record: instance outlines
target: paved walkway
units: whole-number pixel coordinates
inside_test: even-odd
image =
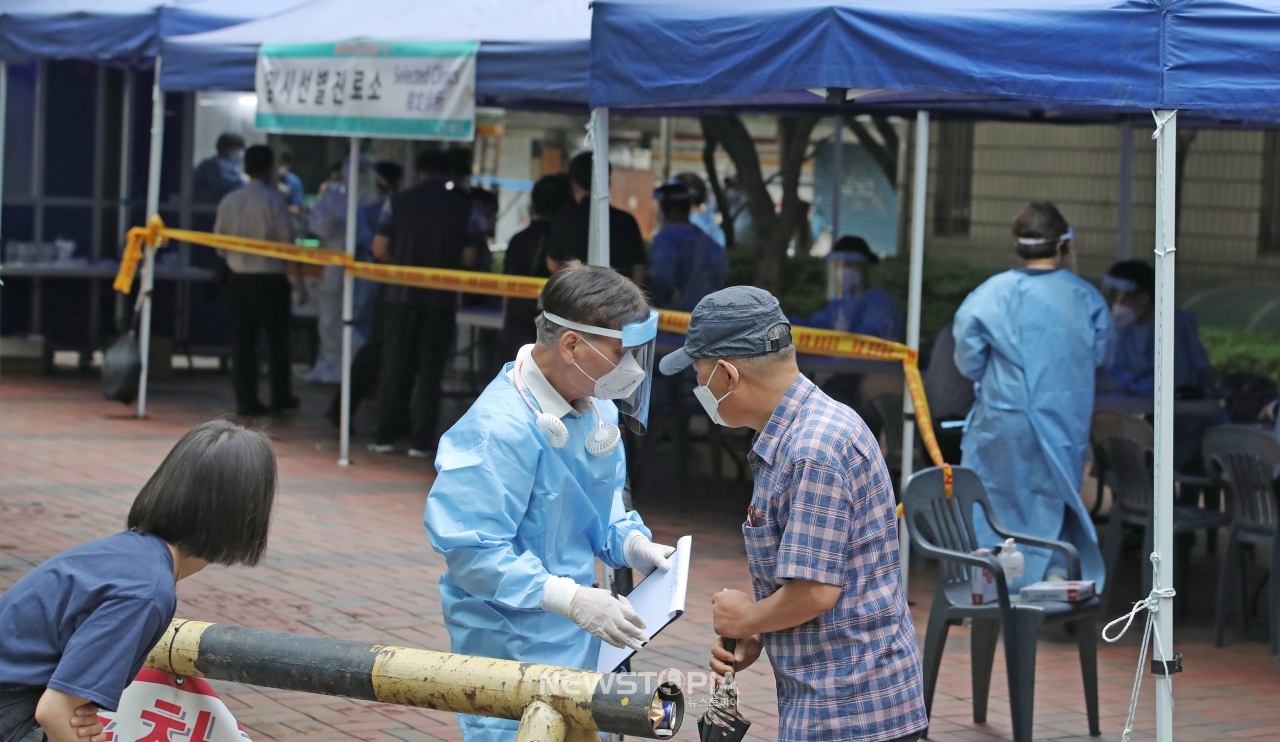
[[[356,452],[352,467],[337,468],[335,435],[318,413],[328,398],[319,390],[304,390],[304,412],[287,421],[267,423],[281,461],[281,493],[267,560],[258,569],[210,569],[181,583],[179,616],[344,639],[448,650],[436,584],[444,565],[423,536],[421,516],[433,471],[428,463]],[[0,382],[0,590],[53,553],[120,530],[132,498],[176,439],[193,424],[232,407],[226,377],[189,376],[156,383],[149,421],[133,420],[129,409],[102,400],[92,379],[66,373],[50,377],[8,375]],[[1179,623],[1177,648],[1186,655],[1186,673],[1177,677],[1177,740],[1280,739],[1280,664],[1269,660],[1265,645],[1254,636],[1215,650],[1208,640],[1214,572],[1206,566],[1196,576],[1189,621]],[[215,684],[254,740],[420,742],[461,738],[450,714],[222,683]],[[701,502],[695,497],[679,508],[640,507],[660,542],[693,533],[696,558],[687,614],[647,648],[638,670],[703,669],[712,636],[708,596],[722,587],[750,590],[738,522],[741,503]],[[1011,740],[1003,657],[997,658],[988,723],[972,723],[967,631],[959,627],[951,632],[935,705],[931,740]],[[1039,650],[1035,738],[1088,740],[1075,644],[1047,631]],[[1100,647],[1103,740],[1118,740],[1123,725],[1136,658],[1136,642],[1126,637],[1121,646]],[[777,722],[772,678],[764,661],[739,676],[745,712],[754,723],[751,740],[775,740]],[[911,585],[914,618],[922,635],[931,599],[931,572],[917,569]],[[1152,739],[1153,699],[1149,680],[1145,683],[1135,739]],[[677,739],[697,740],[693,714]],[[693,689],[694,700],[705,698],[705,689]]]

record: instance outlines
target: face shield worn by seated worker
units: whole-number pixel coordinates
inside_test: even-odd
[[[620,340],[623,350],[623,359],[608,373],[596,379],[596,397],[613,401],[629,428],[636,434],[646,434],[652,385],[652,372],[656,349],[656,338],[659,314],[656,310],[650,310],[647,318],[626,324],[620,331],[576,323],[545,311],[541,315],[550,322],[574,331]]]
[[[1111,305],[1113,324],[1117,331],[1136,323],[1139,313],[1130,305],[1131,297],[1136,297],[1141,290],[1137,282],[1107,272],[1103,279],[1103,284],[1106,291],[1106,297]]]
[[[864,287],[863,282],[864,275],[870,268],[870,261],[861,253],[849,251],[832,251],[826,256],[828,280],[827,293],[828,299],[837,299],[861,293]]]

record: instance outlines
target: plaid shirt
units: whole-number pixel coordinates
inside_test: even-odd
[[[877,443],[863,421],[849,408],[833,400],[802,375],[796,379],[753,444],[749,458],[756,476],[751,513],[743,528],[756,600],[766,599],[790,579],[803,579],[842,587],[836,607],[802,626],[762,635],[777,679],[781,742],[808,742],[813,740],[881,742],[909,735],[927,726],[919,649],[901,582],[895,504],[889,474]]]

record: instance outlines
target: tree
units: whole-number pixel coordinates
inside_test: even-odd
[[[724,218],[727,244],[731,245],[732,219],[728,213],[724,190],[714,167],[714,155],[717,147],[723,147],[734,163],[739,186],[747,197],[747,204],[760,239],[757,250],[753,284],[777,294],[780,290],[787,249],[793,238],[799,238],[802,242],[808,238],[808,204],[799,199],[798,190],[801,171],[808,152],[809,138],[820,117],[807,115],[786,115],[778,117],[780,179],[783,192],[781,208],[776,208],[763,175],[754,141],[741,118],[735,115],[702,116],[701,124],[706,144],[703,154],[712,188]]]
[[[810,205],[799,198],[798,190],[803,163],[812,156],[809,147],[810,136],[820,117],[812,115],[784,115],[778,117],[779,177],[783,193],[780,209],[776,206],[768,190],[754,141],[741,118],[735,115],[713,115],[700,118],[704,138],[703,161],[721,214],[727,249],[733,250],[736,244],[732,214],[715,166],[715,152],[722,146],[735,165],[738,184],[747,197],[747,205],[760,240],[755,257],[753,284],[777,294],[783,287],[783,271],[788,247],[795,238],[798,247],[807,248],[810,237],[808,213]],[[862,122],[850,117],[846,123],[883,170],[890,183],[897,183],[899,136],[887,117],[877,116],[871,120],[880,138],[874,137]]]

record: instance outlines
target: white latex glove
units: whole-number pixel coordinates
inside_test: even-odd
[[[645,624],[624,596],[615,597],[607,590],[580,586],[570,578],[550,576],[544,588],[543,609],[563,615],[591,634],[616,647],[639,650],[647,637],[643,631]]]
[[[667,571],[671,568],[669,558],[675,551],[674,547],[653,543],[639,531],[633,531],[624,542],[624,554],[626,562],[634,568],[638,569],[647,576],[656,569]]]

